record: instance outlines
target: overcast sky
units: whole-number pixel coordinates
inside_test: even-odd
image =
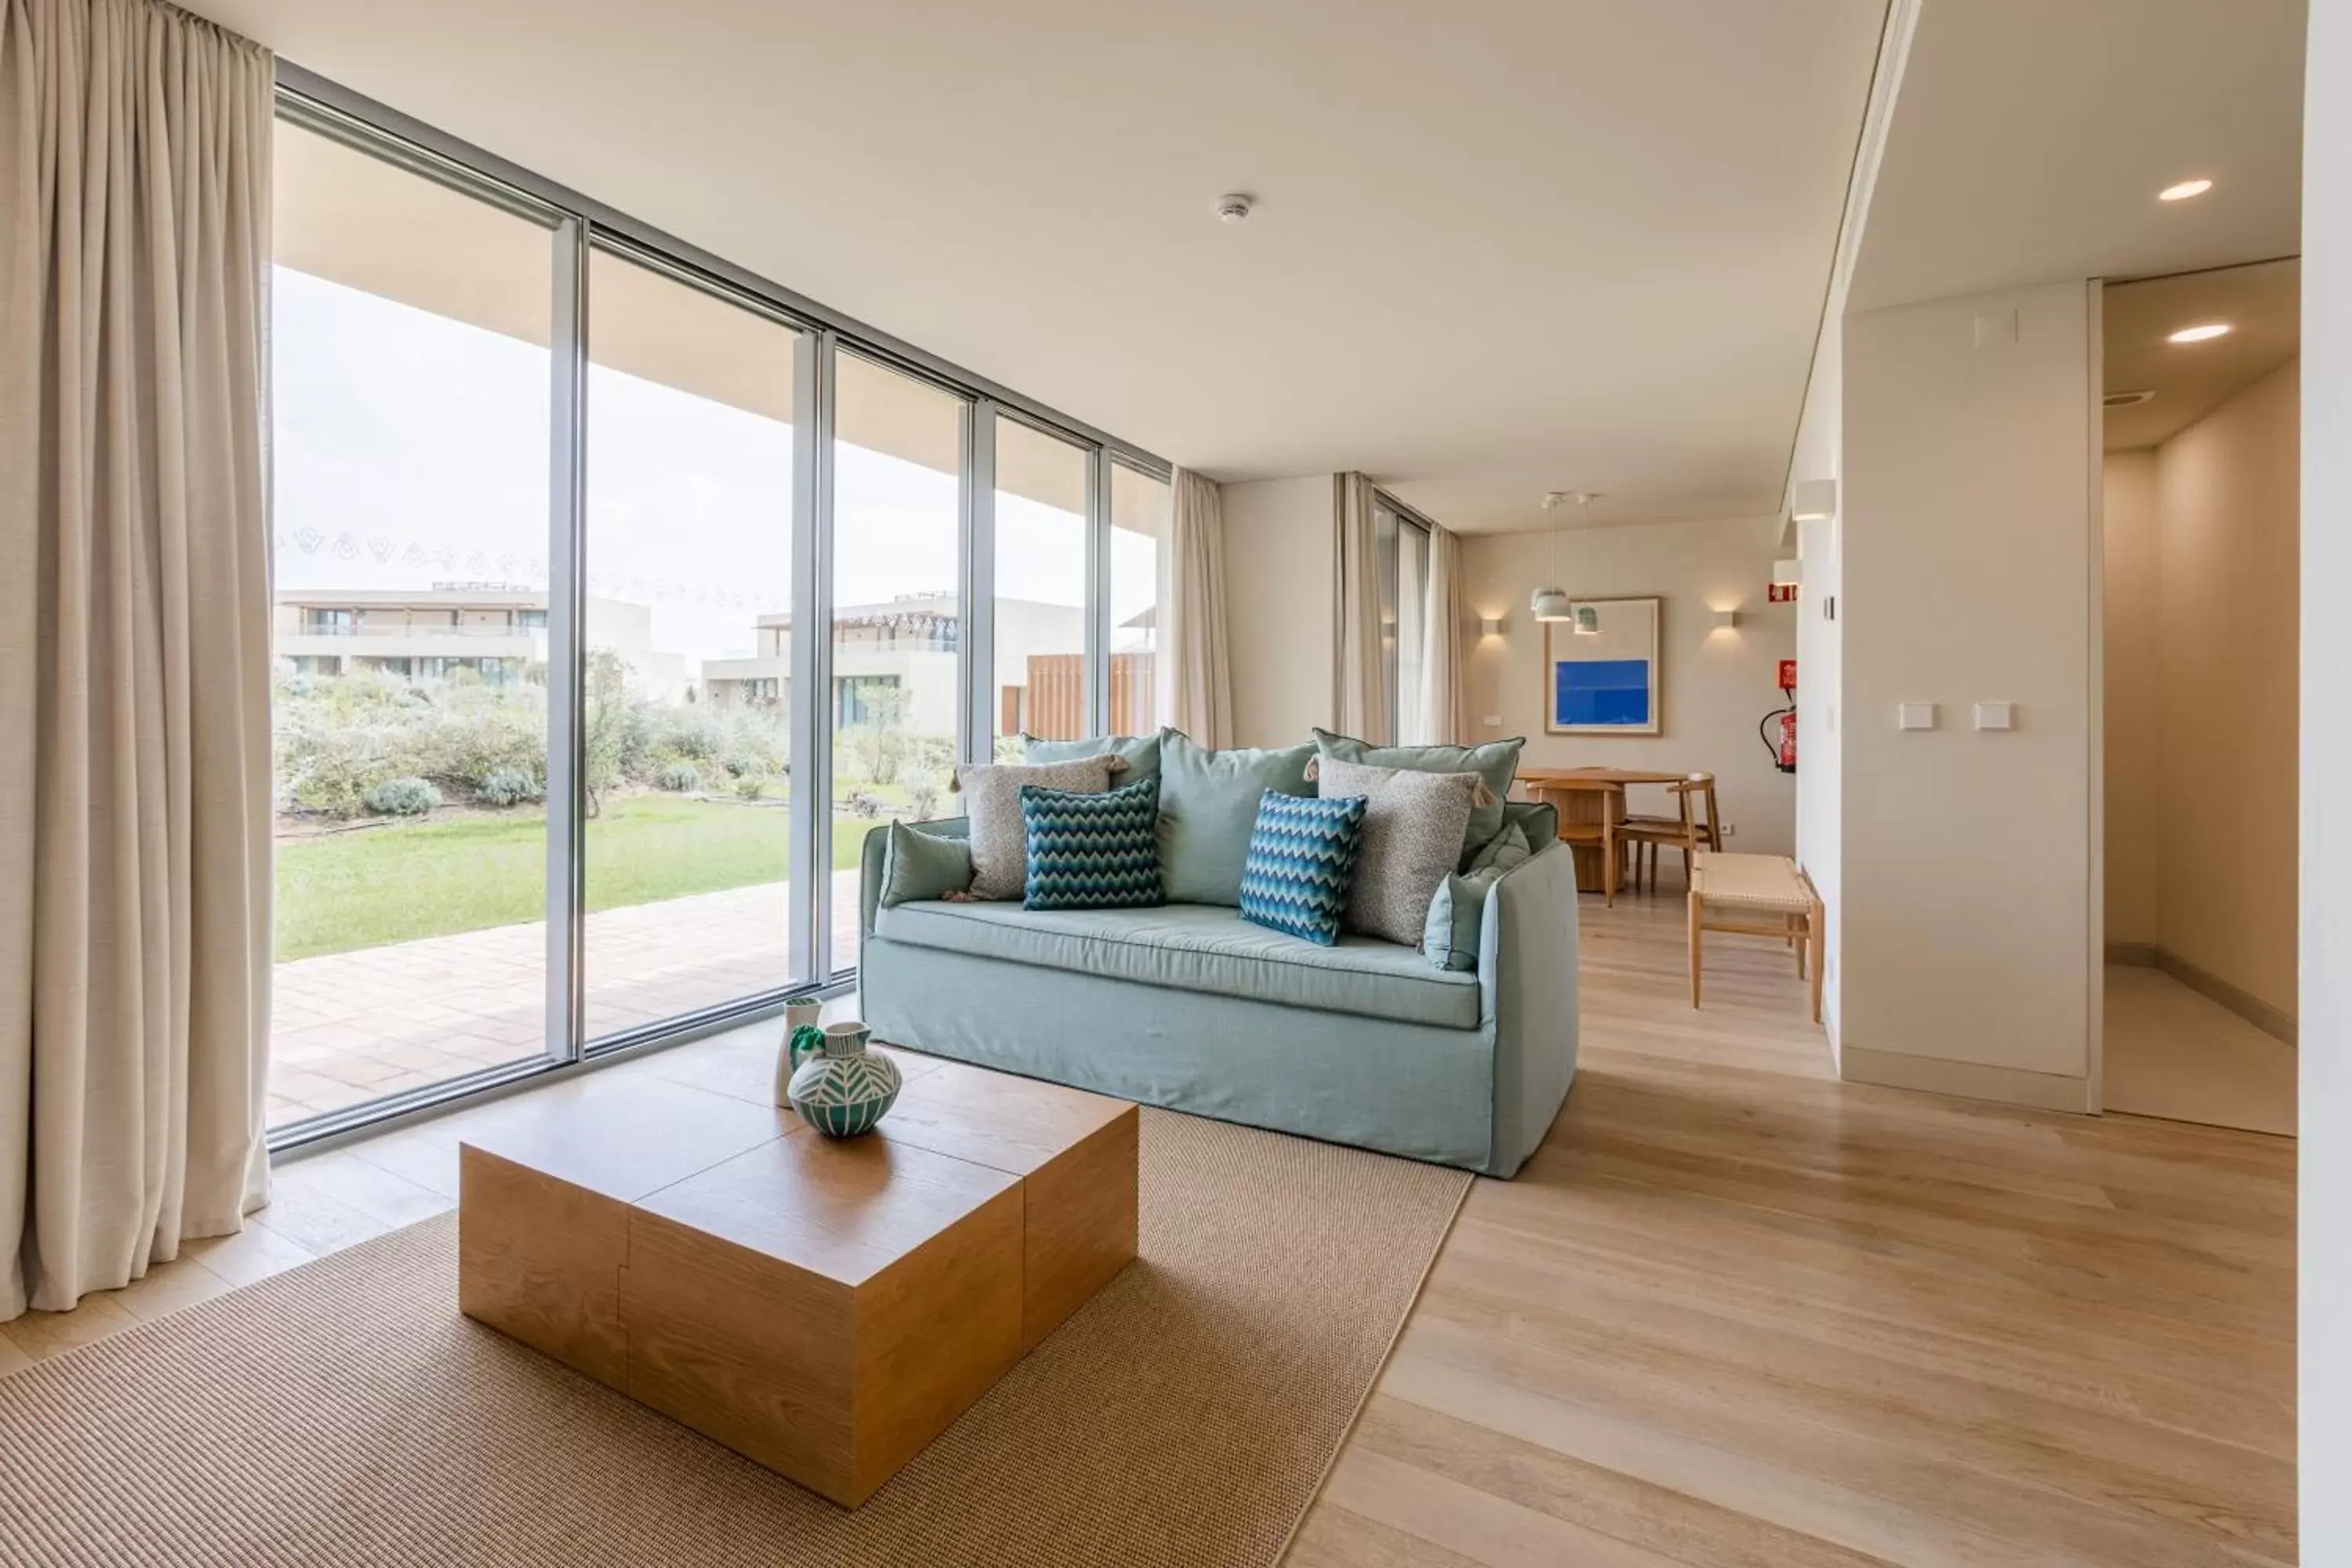
[[[273,308],[276,572],[280,587],[417,589],[450,580],[547,588],[548,356],[542,348],[278,266]],[[788,606],[792,426],[656,383],[592,366],[587,572],[592,595],[650,605],[655,647],[699,660],[753,652],[755,617]],[[835,603],[870,604],[913,593],[951,591],[957,579],[955,477],[845,443],[835,454]],[[999,595],[1074,605],[1084,603],[1085,526],[1080,516],[1000,492]],[[1115,624],[1151,605],[1153,541],[1113,529]]]

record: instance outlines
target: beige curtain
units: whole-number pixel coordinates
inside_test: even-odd
[[[1467,618],[1461,606],[1460,537],[1443,527],[1431,528],[1423,617],[1423,658],[1419,674],[1418,733],[1400,736],[1402,742],[1416,744],[1465,744],[1463,664],[1466,645]]]
[[[264,1196],[263,1100],[269,953],[268,503],[262,426],[273,63],[261,49],[154,0],[0,0],[0,1320],[126,1284],[192,1236],[234,1232]]]
[[[1217,484],[1181,468],[1171,475],[1171,510],[1170,518],[1166,656],[1161,706],[1169,723],[1208,747],[1225,747],[1232,742],[1232,690],[1225,605],[1221,494]]]
[[[1374,486],[1363,473],[1351,472],[1334,475],[1337,580],[1335,600],[1335,715],[1341,732],[1379,744],[1390,743],[1391,715],[1381,601],[1381,566],[1374,516],[1377,501]]]

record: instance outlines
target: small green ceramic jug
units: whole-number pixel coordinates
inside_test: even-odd
[[[824,1053],[824,1030],[815,1024],[803,1024],[790,1030],[779,1055],[773,1083],[773,1102],[779,1106],[791,1105],[789,1085],[793,1073],[804,1062]]]

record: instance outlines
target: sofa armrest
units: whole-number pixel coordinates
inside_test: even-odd
[[[1565,1097],[1575,1070],[1578,1039],[1578,910],[1572,852],[1556,839],[1496,881],[1487,893],[1482,921],[1478,968],[1486,1021],[1495,1033],[1495,1120],[1489,1173],[1507,1177],[1543,1140]]]
[[[860,930],[862,941],[872,940],[879,904],[888,837],[887,823],[878,823],[866,834],[860,851]],[[956,816],[902,824],[911,829],[944,838],[963,839],[969,837],[969,819]]]

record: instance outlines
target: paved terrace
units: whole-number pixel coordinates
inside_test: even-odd
[[[290,962],[277,966],[267,1119],[272,1127],[539,1055],[545,1049],[545,930],[543,922],[530,922]],[[590,1040],[774,986],[786,975],[786,883],[777,882],[597,912],[585,920],[586,1032]],[[857,871],[835,872],[832,909],[835,963],[854,963],[857,933]]]

